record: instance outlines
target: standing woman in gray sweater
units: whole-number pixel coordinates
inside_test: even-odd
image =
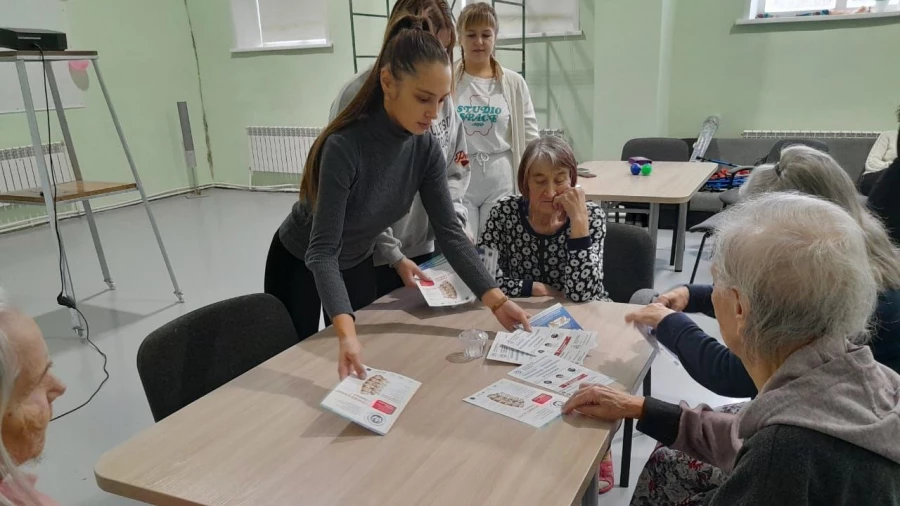
[[[376,241],[374,255],[378,293],[379,297],[404,286],[415,287],[415,276],[422,276],[418,266],[435,256],[435,239],[424,206],[417,195],[408,213],[383,232]],[[466,147],[466,135],[451,96],[447,97],[430,128],[431,135],[439,142],[447,164],[447,180],[457,217],[465,228],[468,212],[462,201],[469,184],[470,170]],[[397,20],[410,14],[427,18],[434,33],[446,49],[451,58],[456,41],[454,24],[450,7],[445,0],[398,0],[392,9],[387,30]],[[328,121],[334,120],[353,100],[373,72],[374,66],[370,66],[357,74],[342,87],[332,105]]]
[[[375,271],[372,256],[377,236],[408,211],[417,192],[420,196],[442,251],[456,272],[508,330],[518,323],[530,329],[527,313],[503,294],[483,264],[456,217],[446,179],[446,163],[438,141],[428,132],[451,88],[451,69],[447,52],[436,37],[425,29],[427,20],[410,16],[398,20],[391,28],[373,71],[354,100],[325,128],[310,151],[300,188],[300,198],[273,238],[266,265],[265,291],[279,298],[288,309],[301,340],[318,331],[319,307],[324,308],[327,323],[333,323],[339,340],[338,372],[342,379],[353,372],[365,377],[353,313],[376,299]]]

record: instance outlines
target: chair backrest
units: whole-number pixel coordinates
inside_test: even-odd
[[[780,159],[782,150],[787,147],[793,145],[805,145],[826,153],[829,153],[829,147],[827,143],[823,141],[814,139],[805,139],[799,138],[797,139],[782,139],[776,142],[772,147],[769,153],[756,164],[757,165],[768,163],[777,163]]]
[[[186,314],[164,325],[146,337],[138,350],[137,367],[153,416],[157,422],[288,348],[300,342],[290,316],[281,302],[273,296],[265,294],[253,294],[221,301]]]
[[[688,144],[682,139],[669,138],[637,138],[627,141],[622,150],[621,160],[627,160],[632,157],[645,157],[655,161],[668,161],[677,162],[688,161],[690,158],[690,149]]]
[[[613,302],[628,303],[635,292],[641,289],[654,287],[654,271],[656,256],[654,246],[649,234],[645,229],[631,225],[615,223],[607,223],[607,231],[605,239],[603,260],[604,274],[604,285]]]

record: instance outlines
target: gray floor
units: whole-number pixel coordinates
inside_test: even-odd
[[[124,505],[137,503],[105,494],[96,487],[91,468],[100,455],[153,423],[135,368],[136,351],[142,339],[158,326],[195,308],[236,295],[261,291],[264,260],[273,233],[297,195],[215,190],[202,199],[171,198],[152,204],[186,298],[186,304],[177,304],[142,207],[133,207],[100,214],[97,219],[117,291],[108,291],[102,280],[84,219],[65,220],[61,228],[72,266],[77,295],[91,325],[91,337],[109,355],[110,380],[89,406],[50,425],[45,457],[34,469],[40,477],[39,488],[65,505]],[[68,384],[68,393],[55,404],[58,414],[84,402],[102,378],[101,358],[70,332],[68,314],[53,303],[59,287],[54,244],[46,226],[0,236],[0,282],[17,305],[36,318],[48,340],[56,374]],[[665,400],[716,405],[731,401],[714,395],[692,381],[681,368],[662,355],[653,366],[654,395]],[[674,273],[668,266],[669,232],[660,232],[656,286],[662,289],[687,281],[700,237],[689,234],[684,273]],[[637,436],[633,453],[632,485],[655,443],[649,437]],[[601,504],[627,505],[632,490],[617,488],[601,498]],[[714,321],[701,316],[700,325],[718,335]],[[702,262],[698,282],[709,281],[708,264]],[[617,461],[620,455],[621,436],[617,436],[612,449]]]

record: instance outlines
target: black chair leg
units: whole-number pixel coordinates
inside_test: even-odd
[[[633,419],[625,419],[624,424],[623,441],[619,485],[624,488],[629,488],[630,470],[630,465],[632,449],[633,425]]]
[[[676,247],[678,236],[680,232],[676,226],[673,227],[672,239],[670,253],[670,266],[674,266],[675,264],[676,251]]]
[[[694,282],[704,247],[706,239],[708,238],[710,234],[709,232],[705,232],[701,240],[700,246],[698,252],[695,262],[690,280],[690,284],[693,284]]]

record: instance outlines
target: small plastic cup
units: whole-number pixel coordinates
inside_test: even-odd
[[[459,335],[459,339],[463,342],[464,348],[464,353],[467,358],[474,359],[484,357],[484,349],[488,339],[488,335],[485,331],[476,329],[471,329],[463,331]]]

